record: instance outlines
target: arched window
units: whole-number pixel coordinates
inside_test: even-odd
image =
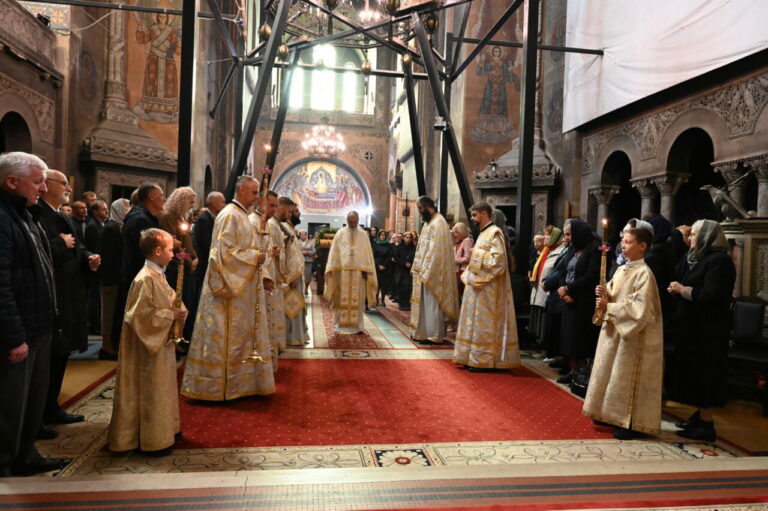
[[[327,69],[314,69],[298,68],[294,70],[289,98],[289,107],[293,109],[307,108],[312,110],[331,111],[343,110],[350,113],[374,115],[373,95],[375,90],[375,76],[366,77],[356,72],[338,72]],[[304,52],[299,60],[303,64],[317,64],[320,59],[325,67],[342,67],[352,69],[359,69],[366,57],[361,50],[350,48],[339,48],[329,45],[320,45]],[[367,58],[374,63],[377,56],[375,50],[368,50]],[[275,95],[272,104],[278,104],[280,86],[273,88]],[[282,75],[275,71],[275,83],[279,84]]]

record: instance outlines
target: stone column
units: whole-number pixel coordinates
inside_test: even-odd
[[[655,202],[659,195],[658,189],[652,179],[640,179],[631,181],[632,186],[637,189],[641,197],[641,209],[640,218],[656,214],[658,211]]]
[[[589,189],[589,194],[593,196],[597,202],[598,206],[597,215],[598,224],[602,218],[607,218],[608,214],[608,206],[612,198],[620,192],[620,186],[613,186],[605,185]]]
[[[690,174],[677,172],[669,171],[665,174],[652,178],[661,194],[660,214],[673,224],[674,222],[673,216],[674,214],[674,198],[680,186],[688,180]]]
[[[722,163],[716,162],[712,164],[715,172],[720,173],[728,186],[728,191],[730,196],[739,206],[744,207],[744,184],[738,185],[734,188],[731,188],[731,184],[745,173],[744,168],[739,168],[739,164],[731,162],[727,163]]]
[[[758,195],[757,216],[763,218],[768,216],[768,156],[763,156],[765,157],[747,162],[748,166],[757,173],[758,185]]]

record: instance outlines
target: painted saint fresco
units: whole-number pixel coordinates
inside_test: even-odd
[[[480,54],[476,66],[476,75],[485,77],[486,81],[482,96],[477,123],[471,128],[471,137],[478,142],[498,143],[508,140],[517,135],[516,127],[510,122],[508,103],[508,87],[514,87],[515,91],[520,91],[520,82],[514,70],[515,62],[510,56],[504,57],[501,46],[494,46]]]
[[[365,193],[358,179],[346,169],[327,162],[313,162],[293,168],[279,177],[273,189],[278,195],[291,197],[298,205],[303,213],[343,216],[350,210],[365,210],[369,205]]]

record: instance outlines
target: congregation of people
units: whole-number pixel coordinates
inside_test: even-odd
[[[58,403],[69,354],[88,349],[88,332],[102,336],[99,358],[118,360],[117,385],[107,444],[114,453],[138,450],[151,455],[167,454],[180,434],[176,359],[186,355],[180,394],[193,400],[223,401],[275,393],[280,354],[290,347],[303,347],[309,340],[305,302],[318,257],[315,241],[306,231],[296,231],[302,215],[293,200],[263,189],[256,177],[240,176],[230,204],[220,192],[211,192],[197,211],[197,194],[189,187],[178,187],[166,198],[162,187],[151,183],[140,185],[129,199],[118,198],[108,205],[91,191],[75,202],[67,174],[51,169],[35,155],[17,152],[0,155],[0,341],[5,351],[0,379],[7,390],[0,399],[0,476],[33,474],[62,468],[64,461],[41,457],[34,441],[57,436],[54,425],[81,422],[84,416],[65,412]],[[601,284],[601,262],[608,249],[587,222],[573,217],[561,228],[549,226],[535,240],[530,263],[530,317],[525,334],[521,329],[513,289],[515,269],[512,244],[502,212],[481,201],[470,208],[470,224],[449,224],[430,197],[422,196],[416,203],[423,224],[420,233],[362,229],[358,212],[348,212],[345,226],[335,233],[324,268],[325,296],[335,311],[334,332],[343,336],[363,333],[365,312],[389,300],[410,315],[411,340],[425,346],[442,345],[454,331],[453,363],[471,372],[509,371],[521,365],[520,336],[529,334],[562,373],[559,383],[584,384],[586,395],[583,413],[600,425],[612,425],[619,440],[660,433],[662,395],[697,408],[696,414],[680,424],[680,436],[709,441],[716,439],[711,409],[725,404],[725,351],[728,345],[729,307],[736,274],[720,224],[707,219],[675,229],[661,215],[627,222]]]

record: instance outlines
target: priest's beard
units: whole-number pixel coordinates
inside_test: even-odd
[[[424,221],[425,222],[429,222],[433,213],[429,212],[428,210],[425,210],[421,212],[421,215]]]
[[[290,220],[291,224],[294,226],[299,225],[301,222],[301,218],[298,216],[292,216]]]

